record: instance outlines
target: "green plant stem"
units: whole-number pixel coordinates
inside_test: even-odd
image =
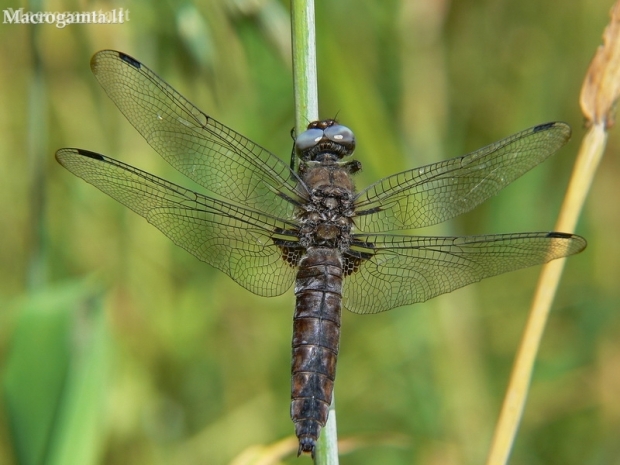
[[[292,28],[293,69],[295,103],[295,134],[302,132],[310,121],[318,120],[318,97],[314,8],[313,0],[291,0]],[[338,465],[338,457],[336,423],[335,398],[333,398],[331,404],[327,423],[320,436],[315,455],[315,463],[321,465]]]
[[[295,102],[296,133],[302,132],[310,121],[318,120],[318,102],[315,31],[314,10],[313,0],[291,0],[292,26],[293,71]]]

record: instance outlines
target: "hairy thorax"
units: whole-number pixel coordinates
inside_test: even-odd
[[[353,166],[349,163],[322,161],[322,163],[312,162],[302,164],[300,171],[303,180],[310,192],[309,202],[303,206],[299,214],[301,225],[301,245],[306,248],[318,246],[336,248],[343,252],[349,249],[350,237],[354,213],[353,207],[354,187],[351,176]]]

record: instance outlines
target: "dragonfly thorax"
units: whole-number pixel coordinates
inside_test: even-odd
[[[350,244],[350,237],[354,213],[353,207],[354,187],[347,169],[337,165],[311,167],[304,172],[303,180],[310,189],[310,196],[309,201],[300,212],[301,231],[301,243],[303,247],[322,246],[336,248],[342,251],[347,250]]]

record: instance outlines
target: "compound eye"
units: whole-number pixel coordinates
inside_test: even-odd
[[[300,154],[317,145],[322,139],[324,135],[324,131],[322,129],[314,128],[305,131],[298,135],[295,141],[295,147],[298,154]]]
[[[332,141],[343,146],[352,152],[355,147],[355,138],[354,134],[348,127],[341,125],[336,124],[325,129],[324,133],[327,138]]]

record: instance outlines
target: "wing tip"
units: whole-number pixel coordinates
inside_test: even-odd
[[[570,125],[564,122],[559,121],[550,122],[541,124],[535,126],[530,130],[534,133],[549,130],[553,128],[558,128],[562,130],[566,135],[566,139],[570,138],[572,131]]]
[[[64,159],[66,154],[67,155],[75,154],[94,159],[101,161],[106,161],[106,158],[102,155],[98,153],[83,149],[75,148],[62,148],[57,151],[55,155],[56,160],[60,163],[63,164]]]
[[[567,252],[566,256],[573,255],[581,252],[587,247],[587,243],[586,239],[581,236],[569,233],[557,232],[549,232],[547,235],[548,238],[553,239],[567,240]]]
[[[142,65],[139,61],[128,55],[122,52],[117,52],[119,58],[134,67],[138,69],[139,69],[143,66]]]
[[[104,156],[98,153],[83,149],[75,149],[76,152],[80,155],[90,158],[96,159],[101,161],[105,161],[106,160]]]
[[[547,235],[547,237],[552,238],[560,238],[565,239],[574,237],[573,236],[573,234],[568,233],[556,232],[549,232]]]
[[[545,123],[534,126],[532,130],[533,132],[537,132],[549,129],[557,125],[557,123],[555,122],[548,122],[550,123]]]
[[[137,69],[141,69],[143,65],[139,61],[127,54],[123,52],[118,51],[109,49],[105,49],[98,52],[93,55],[90,62],[91,69],[95,70],[100,63],[102,59],[108,56],[112,55],[116,58],[130,65]]]

